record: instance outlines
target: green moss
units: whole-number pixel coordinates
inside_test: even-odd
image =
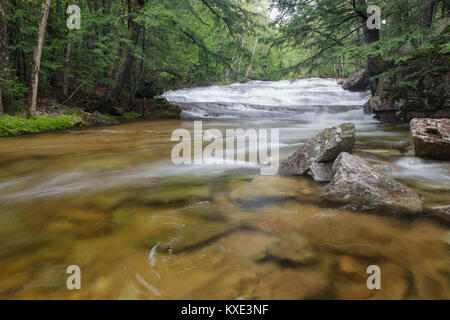
[[[40,116],[29,119],[18,116],[13,116],[5,115],[0,117],[0,136],[15,136],[25,134],[37,133],[58,130],[68,129],[76,127],[83,126],[84,122],[80,116],[76,115]]]

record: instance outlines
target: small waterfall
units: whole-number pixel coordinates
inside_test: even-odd
[[[293,119],[305,121],[325,121],[329,119],[354,120],[366,120],[371,118],[363,114],[361,109],[363,104],[369,99],[368,93],[352,92],[344,90],[337,84],[335,79],[303,79],[291,81],[286,80],[274,82],[267,81],[253,81],[242,84],[239,83],[225,86],[215,86],[166,91],[164,96],[168,101],[180,105],[183,110],[183,117],[191,119],[239,119],[244,118]]]

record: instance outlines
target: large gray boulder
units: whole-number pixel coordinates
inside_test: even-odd
[[[369,84],[370,75],[369,74],[368,70],[364,69],[360,69],[355,72],[348,77],[345,81],[342,87],[346,90],[355,91],[361,91],[366,90]]]
[[[333,171],[334,175],[332,181],[324,187],[321,198],[334,202],[353,205],[359,209],[368,210],[387,210],[392,213],[417,213],[423,211],[422,201],[415,192],[392,178],[370,166],[368,162],[359,157],[343,152],[337,158],[333,165]]]
[[[282,172],[286,174],[301,175],[305,174],[308,170],[311,175],[318,181],[327,182],[331,180],[332,175],[331,168],[331,164],[341,152],[347,152],[351,153],[355,142],[355,127],[353,123],[344,123],[336,127],[328,128],[318,134],[314,137],[308,140],[292,155],[282,162],[280,167]]]

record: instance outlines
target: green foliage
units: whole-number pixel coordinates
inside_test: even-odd
[[[67,129],[84,125],[81,117],[74,115],[61,115],[53,117],[44,115],[29,119],[18,116],[3,115],[5,116],[0,116],[0,136],[15,136],[25,134],[37,133],[51,131]]]
[[[128,1],[106,0],[102,1],[78,0],[77,4],[81,9],[81,30],[68,30],[66,26],[66,9],[71,0],[53,0],[48,20],[42,56],[39,84],[39,94],[61,97],[64,73],[69,72],[69,94],[81,86],[78,93],[85,98],[97,99],[97,89],[111,95],[118,83],[129,51],[132,59],[127,71],[121,98],[126,101],[136,94],[140,97],[152,97],[161,93],[168,88],[209,84],[220,81],[237,81],[248,78],[259,79],[278,79],[282,76],[278,69],[286,67],[297,59],[298,53],[288,48],[273,48],[269,38],[277,36],[277,28],[269,25],[270,0],[257,1],[235,0],[134,0]],[[17,76],[14,83],[16,103],[23,106],[26,102],[25,97],[28,90],[31,62],[35,44],[37,28],[40,17],[41,0],[6,1],[8,28],[10,36],[11,67]],[[66,65],[66,53],[70,44],[71,52]],[[133,31],[137,27],[137,36]]]
[[[436,31],[434,27],[428,28],[424,26],[424,8],[426,1],[390,0],[358,0],[354,1],[342,0],[319,0],[315,1],[301,0],[276,0],[275,3],[280,13],[276,23],[280,26],[281,36],[273,40],[277,46],[294,46],[305,53],[303,58],[291,65],[289,69],[327,73],[338,67],[345,70],[340,75],[347,74],[357,68],[365,67],[369,57],[381,57],[386,61],[392,61],[398,64],[403,64],[411,58],[410,51],[429,48]],[[366,10],[369,5],[378,5],[381,9],[381,18],[384,22],[379,32],[379,40],[371,42],[365,37],[364,29],[367,16]],[[445,2],[435,2],[434,19],[441,18],[440,9],[445,10]],[[448,42],[441,45],[441,53],[445,54],[449,52]]]

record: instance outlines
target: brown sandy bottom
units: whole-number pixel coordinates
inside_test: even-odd
[[[179,122],[162,121],[149,124],[139,123],[114,127],[115,133],[109,133],[103,129],[0,140],[2,151],[0,181],[16,182],[1,189],[0,216],[0,299],[346,299],[450,299],[450,233],[448,228],[426,217],[412,218],[359,212],[323,203],[319,197],[321,186],[307,177],[262,177],[253,173],[238,172],[214,176],[179,175],[153,178],[152,174],[164,167],[142,170],[169,156],[171,145],[166,141]],[[420,185],[406,179],[430,204],[450,203],[448,190],[441,186]],[[388,166],[392,165],[384,149],[364,143],[362,139],[356,152],[372,162]],[[81,267],[82,290],[68,290],[66,269],[70,264]],[[366,285],[368,265],[378,265],[381,269],[381,290],[369,290]]]

